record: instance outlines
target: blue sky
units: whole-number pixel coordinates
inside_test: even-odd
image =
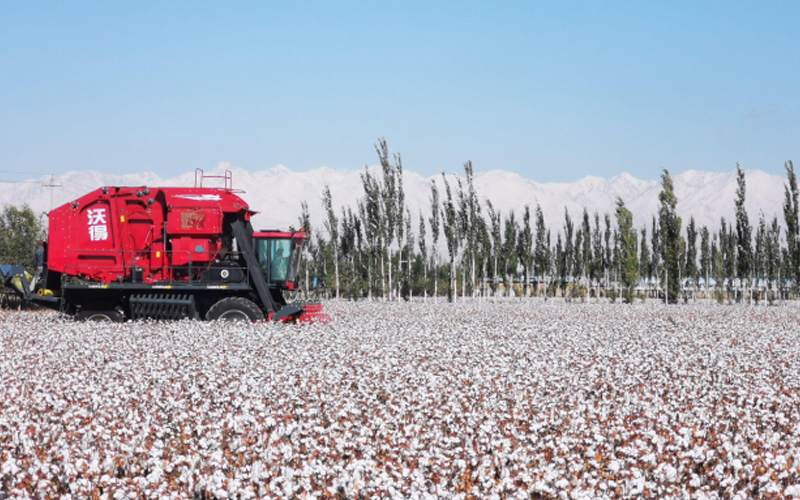
[[[471,159],[477,172],[503,168],[541,182],[570,182],[588,175],[610,177],[625,171],[644,179],[657,179],[663,167],[675,174],[688,170],[731,171],[738,160],[744,169],[760,169],[783,176],[786,159],[800,160],[800,3],[796,2],[165,2],[1,2],[0,9],[0,180],[14,180],[15,173],[59,173],[83,168],[115,173],[154,171],[166,177],[227,161],[254,172],[282,164],[298,172],[324,165],[339,169],[358,169],[377,160],[371,144],[381,136],[402,155],[405,168],[426,175],[456,170]]]

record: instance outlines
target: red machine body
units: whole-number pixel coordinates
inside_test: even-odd
[[[198,269],[214,261],[230,242],[230,230],[225,228],[226,216],[241,216],[248,222],[252,213],[247,204],[233,190],[218,188],[183,188],[105,187],[91,192],[51,212],[48,257],[48,269],[68,275],[106,283],[128,281],[132,280],[147,283],[190,279],[191,265]]]
[[[317,303],[299,302],[287,303],[282,292],[297,289],[301,250],[309,235],[302,231],[254,231],[250,221],[254,212],[230,185],[230,172],[224,176],[225,188],[202,187],[203,176],[200,170],[196,175],[194,188],[174,187],[102,187],[51,211],[49,215],[49,233],[43,277],[32,291],[25,285],[19,292],[23,298],[83,319],[97,318],[118,321],[137,318],[230,320],[317,321],[328,319]]]

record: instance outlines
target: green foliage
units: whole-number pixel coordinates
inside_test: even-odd
[[[455,262],[456,256],[461,245],[460,238],[460,227],[458,215],[450,185],[443,171],[441,173],[445,186],[446,197],[442,211],[442,220],[449,258],[450,264],[449,271],[450,269],[448,292],[448,300],[452,302],[457,295],[456,284],[456,275]]]
[[[577,283],[573,283],[570,287],[569,292],[569,296],[574,299],[581,298],[585,298],[586,292],[586,288],[582,285]]]
[[[22,264],[31,269],[35,266],[35,252],[38,245],[45,237],[44,227],[41,219],[26,205],[19,207],[6,205],[0,214],[0,263],[9,264]]]
[[[619,199],[616,214],[590,214],[591,207],[582,207],[582,216],[573,221],[565,207],[563,228],[556,234],[553,246],[541,207],[525,207],[523,212],[501,214],[488,198],[479,204],[470,161],[464,165],[465,178],[444,176],[430,183],[430,216],[426,218],[420,208],[418,225],[412,227],[411,212],[406,205],[400,156],[391,152],[383,139],[375,146],[380,162],[381,172],[373,175],[367,168],[361,176],[364,192],[355,209],[348,207],[335,214],[330,190],[326,185],[322,197],[325,213],[317,231],[312,231],[305,202],[300,223],[313,236],[305,248],[301,278],[306,289],[315,276],[346,298],[396,297],[398,293],[417,296],[446,293],[454,299],[457,291],[472,295],[487,293],[529,294],[529,283],[536,282],[536,295],[559,288],[567,299],[604,296],[632,303],[639,277],[664,289],[669,303],[677,303],[685,278],[695,291],[701,277],[709,288],[710,277],[714,278],[718,300],[746,298],[747,291],[735,286],[737,277],[745,283],[765,283],[765,290],[753,290],[755,301],[794,298],[800,284],[800,192],[791,161],[786,163],[787,179],[784,204],[785,240],[776,217],[770,225],[762,216],[757,227],[751,227],[745,207],[745,177],[737,164],[736,221],[719,220],[719,228],[697,227],[692,216],[683,236],[670,172],[662,171],[658,214],[652,220],[652,228],[633,228],[631,213]],[[2,221],[4,232],[0,247],[2,260],[25,260],[32,264],[36,238],[13,237],[7,220],[18,221],[14,212],[7,208]],[[438,248],[442,238],[446,244],[447,258],[442,259]],[[616,215],[617,229],[612,227],[611,218]],[[437,182],[444,183],[440,194]],[[611,288],[621,285],[621,292]]]
[[[635,287],[639,277],[638,270],[637,247],[637,233],[633,226],[633,218],[631,213],[626,207],[622,199],[618,197],[616,213],[617,223],[619,227],[620,249],[620,279],[624,292],[624,302],[629,304],[633,302]]]
[[[800,207],[798,206],[800,195],[800,189],[798,189],[798,185],[792,162],[788,161],[785,166],[787,173],[787,179],[788,185],[785,186],[785,197],[783,206],[786,236],[788,261],[784,260],[786,267],[790,269],[786,277],[792,280],[795,293],[800,292],[800,226]]]
[[[715,297],[720,304],[724,301],[724,294],[723,287],[725,276],[725,270],[722,252],[717,249],[716,243],[712,242],[713,273],[716,286]]]
[[[700,267],[699,272],[705,281],[707,287],[711,272],[711,261],[710,234],[707,227],[703,226],[700,233],[701,238],[700,251]]]
[[[523,268],[525,286],[524,287],[526,296],[529,288],[529,279],[532,267],[533,253],[533,234],[531,226],[531,217],[530,208],[527,204],[524,208],[522,225],[517,236],[517,255],[519,262]]]
[[[537,204],[536,211],[536,239],[534,257],[536,269],[536,273],[540,278],[550,273],[550,263],[551,259],[550,242],[550,234],[545,224],[543,212],[540,205]]]
[[[737,163],[737,182],[738,186],[736,194],[737,195],[735,203],[736,213],[737,255],[737,275],[742,280],[750,280],[753,263],[753,253],[751,239],[751,228],[748,215],[745,209],[746,185],[744,173]]]
[[[668,170],[664,169],[662,176],[662,190],[659,195],[660,206],[659,211],[659,223],[662,234],[662,246],[661,251],[665,268],[665,286],[669,303],[677,303],[680,292],[680,286],[681,220],[676,214],[677,199],[674,193],[673,182]]]
[[[641,277],[649,280],[651,276],[650,269],[650,253],[647,241],[647,230],[646,226],[641,228],[641,237],[639,265],[639,273]]]

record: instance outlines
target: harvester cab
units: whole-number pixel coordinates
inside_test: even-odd
[[[296,232],[287,232],[275,230],[265,230],[254,232],[253,237],[256,257],[265,279],[269,286],[291,291],[296,289],[298,282],[298,273],[302,249],[305,242],[309,237],[304,231]]]

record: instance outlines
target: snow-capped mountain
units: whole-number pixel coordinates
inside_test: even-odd
[[[617,197],[621,197],[632,212],[636,227],[647,225],[649,233],[652,216],[657,215],[660,180],[640,180],[624,172],[612,178],[587,177],[572,183],[538,183],[512,172],[493,170],[475,174],[474,183],[481,201],[488,198],[504,217],[512,210],[520,216],[525,205],[541,205],[547,224],[555,235],[562,227],[566,208],[574,220],[580,219],[585,206],[593,218],[594,213],[614,215]],[[282,165],[255,173],[220,162],[208,175],[222,175],[227,169],[232,172],[234,188],[245,190],[243,197],[259,214],[253,219],[256,228],[286,228],[298,225],[302,201],[308,201],[313,226],[321,228],[324,215],[321,198],[324,185],[329,184],[335,206],[356,208],[356,202],[363,194],[361,171],[339,170],[323,167],[305,172],[293,172]],[[0,183],[0,204],[27,204],[37,212],[45,212],[101,186],[193,186],[195,181],[194,171],[169,179],[163,179],[151,172],[123,175],[115,175],[91,171],[74,171],[53,178],[45,177],[24,182]],[[687,171],[673,177],[678,213],[684,220],[684,228],[690,216],[694,217],[699,228],[706,224],[712,232],[718,228],[720,216],[733,221],[736,186],[736,171],[721,173]],[[750,169],[746,173],[747,190],[746,205],[753,226],[761,213],[769,220],[776,216],[783,224],[782,207],[785,178]],[[406,202],[412,214],[412,225],[416,228],[420,209],[427,219],[430,212],[430,183],[435,181],[440,189],[440,200],[444,197],[442,175],[427,178],[406,170],[403,182]],[[370,167],[375,175],[381,176],[378,167]],[[455,175],[450,173],[451,186],[455,188]],[[212,181],[206,180],[205,186],[221,185]]]

